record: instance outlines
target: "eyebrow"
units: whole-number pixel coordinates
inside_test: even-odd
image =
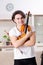
[[[25,17],[21,17],[21,19],[23,18]],[[19,19],[19,18],[20,17],[16,18]]]

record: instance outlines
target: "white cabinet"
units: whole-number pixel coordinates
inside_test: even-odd
[[[36,41],[37,45],[42,46],[43,46],[43,15],[34,15],[34,23],[36,31]]]

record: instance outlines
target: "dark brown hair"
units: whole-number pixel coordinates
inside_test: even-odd
[[[20,11],[22,10],[18,10],[14,12],[12,16],[12,21],[14,21],[15,17],[15,15],[19,14],[22,15],[23,18],[25,18],[25,16],[24,12]]]

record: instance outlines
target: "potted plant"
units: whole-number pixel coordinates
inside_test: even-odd
[[[3,37],[6,41],[6,45],[10,45],[11,43],[9,35],[3,35]]]

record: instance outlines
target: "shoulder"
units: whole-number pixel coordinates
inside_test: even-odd
[[[13,33],[16,29],[15,28],[17,27],[13,27],[9,32],[9,33],[12,32]]]
[[[21,31],[20,33],[17,28],[16,27],[16,26],[12,28],[9,32],[9,36],[14,36],[19,37],[17,36],[21,35]]]
[[[35,32],[35,26],[30,25],[32,32]]]
[[[9,36],[14,36],[15,34],[16,27],[13,27],[9,32]]]

